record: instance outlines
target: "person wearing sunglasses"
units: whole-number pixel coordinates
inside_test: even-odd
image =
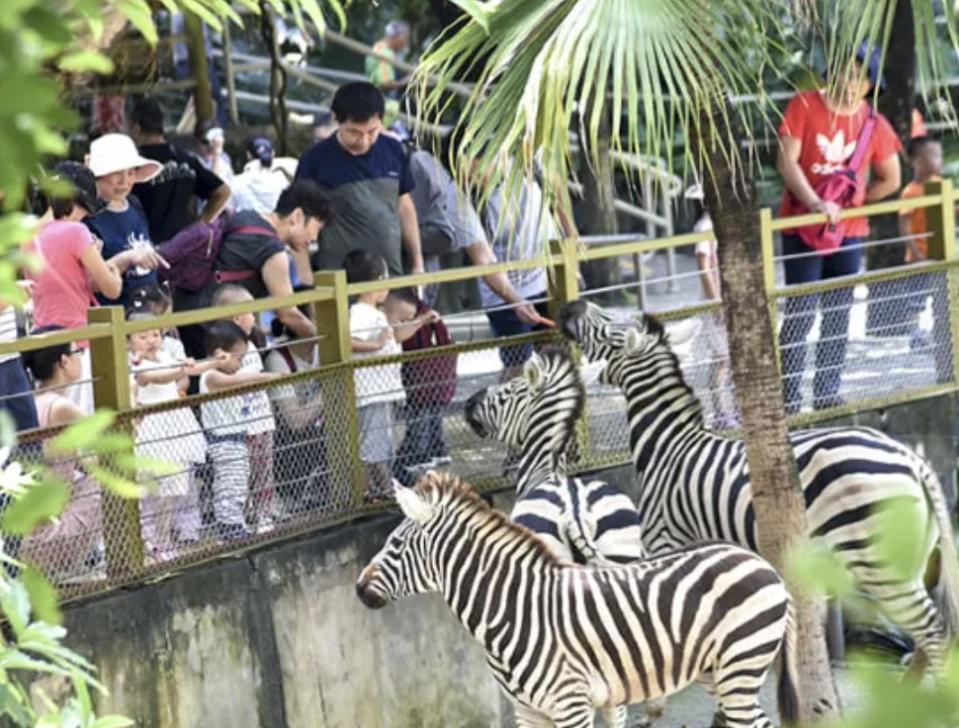
[[[89,562],[90,555],[96,552],[101,533],[100,492],[95,482],[84,472],[79,454],[49,451],[45,444],[43,456],[48,466],[71,490],[71,498],[66,508],[56,521],[46,522],[24,539],[20,552],[21,557],[39,566],[56,580],[77,575]],[[23,354],[24,364],[35,385],[34,398],[40,427],[65,426],[81,418],[85,413],[64,393],[81,378],[84,350],[67,342]],[[33,333],[40,334],[63,329],[53,326],[40,329]]]

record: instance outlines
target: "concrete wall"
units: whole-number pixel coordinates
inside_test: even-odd
[[[416,597],[375,612],[365,609],[354,595],[354,582],[362,566],[379,549],[397,518],[387,516],[197,569],[148,586],[66,610],[70,644],[95,662],[111,695],[98,699],[98,711],[122,713],[151,728],[317,728],[432,728],[501,726],[511,722],[511,713],[487,671],[480,646],[452,618],[445,604],[436,597]]]

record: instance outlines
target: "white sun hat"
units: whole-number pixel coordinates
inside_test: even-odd
[[[136,170],[137,182],[146,182],[157,176],[162,169],[162,165],[157,161],[144,158],[139,153],[133,140],[127,135],[115,133],[110,133],[97,138],[91,143],[87,163],[95,177],[99,178],[116,172],[132,168]]]

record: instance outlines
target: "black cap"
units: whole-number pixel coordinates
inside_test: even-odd
[[[89,214],[94,214],[101,209],[102,204],[97,195],[96,180],[91,170],[83,164],[73,161],[64,161],[57,164],[54,170],[54,177],[70,182],[73,186],[74,190],[73,198],[75,202],[85,208]]]

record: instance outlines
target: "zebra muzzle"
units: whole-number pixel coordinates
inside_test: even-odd
[[[357,596],[362,603],[368,608],[373,609],[379,609],[383,607],[387,604],[387,600],[385,596],[376,589],[373,583],[376,573],[375,566],[371,565],[364,569],[359,578],[355,587]]]

